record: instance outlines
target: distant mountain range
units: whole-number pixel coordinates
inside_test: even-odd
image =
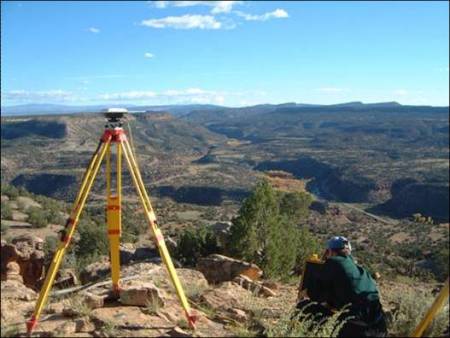
[[[25,105],[5,106],[1,106],[1,115],[4,116],[33,115],[56,114],[79,113],[85,113],[100,112],[105,109],[118,106],[127,108],[130,111],[145,111],[149,110],[154,111],[169,111],[175,115],[183,115],[197,109],[204,109],[219,108],[219,106],[209,105],[157,105],[151,106],[121,105],[112,104],[108,105],[96,105],[76,106],[52,104],[23,104]]]
[[[237,112],[241,110],[252,111],[266,111],[283,108],[351,108],[355,109],[364,108],[391,108],[406,107],[396,102],[366,103],[358,101],[345,103],[329,105],[310,104],[298,103],[293,102],[280,104],[263,104],[252,106],[235,108],[222,106],[203,104],[181,105],[148,105],[142,106],[129,104],[122,106],[131,111],[167,111],[176,116],[183,116],[195,111],[216,110],[234,110]],[[116,105],[94,105],[78,106],[51,104],[23,104],[25,105],[5,106],[1,106],[1,116],[35,115],[58,114],[77,113],[85,113],[98,112]]]

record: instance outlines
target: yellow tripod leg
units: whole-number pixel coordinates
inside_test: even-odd
[[[117,143],[116,165],[117,175],[116,183],[117,183],[116,195],[111,195],[109,194],[107,202],[107,209],[106,216],[107,214],[108,235],[110,246],[110,253],[111,271],[113,292],[118,297],[120,290],[119,282],[120,278],[120,250],[119,250],[121,231],[121,161],[122,151],[121,144]],[[110,173],[110,168],[107,169]]]
[[[27,329],[28,333],[31,333],[36,325],[49,294],[51,287],[65,252],[70,242],[76,228],[79,218],[96,175],[97,175],[100,165],[108,147],[110,140],[105,143],[101,143],[97,150],[99,155],[92,158],[93,166],[89,165],[81,186],[84,189],[80,192],[67,224],[68,226],[55,253],[39,295],[32,318],[27,323]]]
[[[154,235],[160,254],[167,269],[172,283],[176,290],[180,302],[185,312],[186,317],[190,326],[195,330],[195,322],[196,318],[192,312],[180,281],[178,277],[174,266],[167,248],[162,234],[156,223],[156,216],[152,209],[151,204],[144,186],[137,164],[127,140],[125,139],[122,144],[124,145],[124,154],[129,167],[132,178],[144,208],[146,218]]]
[[[442,307],[445,301],[448,300],[449,294],[449,279],[448,277],[444,286],[436,298],[432,305],[428,311],[425,316],[416,328],[412,334],[412,337],[422,337],[423,332],[426,330],[437,313]]]
[[[114,195],[108,199],[107,208],[107,213],[108,235],[109,240],[110,244],[110,252],[111,272],[113,291],[117,297],[119,293],[120,265],[120,254],[119,249],[121,230],[121,215],[120,204],[118,196]]]

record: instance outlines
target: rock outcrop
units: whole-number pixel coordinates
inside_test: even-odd
[[[260,295],[266,297],[271,297],[276,295],[276,293],[268,287],[266,286],[262,283],[255,281],[244,275],[239,275],[233,279],[233,281],[242,287],[251,291],[255,294]]]
[[[7,267],[9,263],[14,262],[19,266],[20,274],[22,276],[23,282],[26,286],[34,289],[38,289],[44,274],[44,261],[43,240],[37,237],[30,235],[22,235],[12,239],[10,244],[2,241],[1,246],[1,280],[3,281],[7,280]]]
[[[252,280],[257,280],[262,276],[263,272],[257,265],[218,254],[213,254],[208,257],[199,259],[197,266],[197,269],[203,273],[209,283],[218,283],[227,281],[231,281],[236,277],[240,275],[246,276]]]

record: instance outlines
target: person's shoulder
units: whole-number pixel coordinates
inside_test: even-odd
[[[328,261],[333,265],[338,265],[343,266],[347,265],[347,266],[351,265],[355,265],[355,263],[351,255],[347,256],[346,256],[336,255],[338,256],[333,256],[328,259],[327,261]]]
[[[336,255],[337,256],[332,256],[327,259],[333,262],[343,262],[349,259],[350,258],[351,260],[351,257],[350,256],[346,256]]]

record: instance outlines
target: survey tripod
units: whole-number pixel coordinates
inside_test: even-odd
[[[124,156],[142,205],[145,217],[149,225],[160,254],[169,274],[171,281],[174,286],[190,327],[195,328],[196,317],[191,310],[165,243],[163,236],[156,222],[156,217],[142,179],[135,156],[122,126],[121,120],[124,116],[123,112],[111,112],[105,114],[107,121],[104,132],[84,174],[81,185],[69,217],[61,234],[60,242],[47,273],[32,316],[27,323],[27,332],[31,333],[37,324],[65,252],[72,239],[83,208],[94,181],[103,160],[106,156],[106,184],[107,196],[106,219],[108,230],[108,237],[110,245],[110,254],[112,285],[112,290],[117,297],[120,293],[120,255],[119,248],[121,232],[122,168],[122,154]],[[112,192],[111,179],[111,149],[114,145],[116,149],[116,186],[115,193]]]

